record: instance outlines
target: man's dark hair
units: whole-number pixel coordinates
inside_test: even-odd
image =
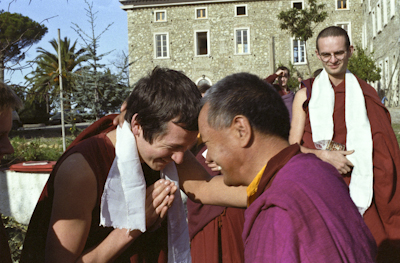
[[[172,120],[176,124],[185,129],[191,131],[198,131],[198,125],[197,121],[200,108],[201,95],[196,85],[187,77],[183,73],[169,69],[156,67],[149,75],[140,79],[134,86],[133,90],[127,100],[127,110],[125,118],[130,124],[133,114],[138,114],[136,119],[143,129],[144,137],[149,143],[153,143],[153,140],[158,136],[163,135],[166,131],[167,123]]]
[[[209,84],[205,83],[202,84],[198,86],[199,91],[203,94],[203,93],[207,93],[206,92],[211,86]]]
[[[347,33],[343,28],[335,26],[331,26],[322,30],[318,35],[316,41],[316,48],[319,53],[318,41],[320,38],[331,37],[336,37],[343,36],[345,39],[346,50],[348,50],[350,46],[350,41],[349,37]]]
[[[215,84],[208,90],[202,101],[202,105],[209,102],[208,121],[209,125],[215,129],[220,129],[230,127],[233,119],[237,115],[244,115],[249,121],[252,127],[259,132],[265,134],[278,136],[286,140],[288,139],[290,126],[288,111],[281,97],[271,85],[254,75],[247,73],[238,73],[226,77]]]
[[[288,73],[288,77],[290,77],[290,72],[288,68],[284,66],[279,66],[281,67],[278,67],[276,71],[281,70],[286,70]]]
[[[22,107],[22,103],[21,100],[14,92],[9,86],[2,82],[0,82],[0,113],[8,109],[16,110]]]

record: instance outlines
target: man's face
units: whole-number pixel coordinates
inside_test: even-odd
[[[328,75],[338,78],[342,78],[347,70],[348,61],[352,54],[354,49],[351,45],[348,50],[346,47],[345,40],[344,36],[330,36],[328,37],[320,38],[318,41],[318,46],[319,50],[316,51],[317,56],[321,61],[325,70],[327,71]]]
[[[289,77],[289,74],[287,70],[283,70],[283,74],[282,75],[278,77],[278,82],[280,86],[281,87],[286,88],[287,86],[288,81]]]
[[[182,163],[185,151],[193,144],[197,137],[198,131],[188,131],[170,121],[167,124],[166,132],[162,135],[158,136],[154,139],[152,144],[145,140],[143,136],[143,131],[140,125],[132,129],[135,136],[138,150],[141,160],[147,164],[152,169],[158,171],[164,169],[167,164],[173,161],[178,164]]]
[[[209,126],[207,119],[209,106],[207,102],[200,112],[199,119],[199,130],[203,141],[206,145],[208,150],[206,161],[213,161],[221,167],[221,172],[223,175],[225,185],[240,185],[241,181],[237,177],[239,170],[240,163],[235,155],[238,151],[235,151],[235,143],[231,133],[231,129],[227,128],[216,130]]]
[[[2,112],[0,112],[0,159],[2,159],[4,155],[13,153],[14,151],[13,147],[12,146],[8,137],[8,135],[11,129],[12,125],[12,111],[13,110],[9,109]]]

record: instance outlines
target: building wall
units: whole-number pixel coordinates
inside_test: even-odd
[[[292,7],[292,1],[283,0],[281,1],[252,1],[215,3],[200,5],[182,5],[163,7],[153,7],[127,10],[128,20],[128,37],[130,57],[130,62],[136,61],[130,66],[130,82],[134,83],[156,66],[167,67],[183,71],[190,78],[196,82],[204,77],[214,83],[228,74],[245,71],[265,77],[273,73],[275,68],[280,64],[287,65],[292,62],[292,39],[288,32],[280,29],[277,15],[283,10],[287,10]],[[336,0],[320,0],[325,4],[328,17],[325,21],[316,27],[313,38],[308,41],[307,50],[311,68],[311,72],[322,67],[315,55],[315,38],[319,31],[338,22],[348,22],[350,26],[350,33],[352,41],[361,42],[362,30],[362,2],[348,1],[348,10],[336,10]],[[249,28],[250,34],[250,54],[242,55],[235,54],[235,43],[234,28]],[[210,51],[208,56],[195,56],[195,30],[209,30]],[[169,43],[169,58],[155,58],[154,45],[154,33],[168,33]],[[235,17],[235,5],[247,5],[248,16]],[[195,20],[195,10],[200,7],[207,7],[207,19]],[[154,12],[158,10],[166,10],[166,22],[155,22]],[[309,73],[306,64],[294,65],[303,77],[308,77]]]
[[[370,53],[374,52],[373,55],[377,65],[381,67],[381,80],[374,83],[374,87],[377,89],[381,96],[386,96],[388,100],[385,105],[397,107],[399,105],[399,88],[400,49],[400,2],[397,0],[364,0],[363,7],[364,20],[363,23],[363,45]]]

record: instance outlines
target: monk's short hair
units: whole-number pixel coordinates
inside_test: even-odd
[[[319,52],[318,41],[320,38],[331,37],[336,37],[343,36],[345,39],[345,43],[347,51],[348,50],[350,46],[350,41],[349,37],[347,33],[343,28],[336,26],[331,26],[322,30],[318,35],[316,41],[316,48]]]
[[[209,125],[217,130],[230,127],[232,123],[233,118],[238,115],[243,115],[248,119],[252,128],[263,134],[278,136],[286,140],[288,139],[290,126],[289,115],[288,111],[281,97],[275,89],[269,84],[255,75],[247,73],[238,73],[226,77],[215,84],[208,90],[202,101],[202,105],[208,103],[209,107],[207,119]]]
[[[22,103],[21,100],[9,86],[2,82],[0,82],[0,113],[8,109],[16,110],[22,107]]]
[[[288,68],[284,66],[279,66],[281,67],[278,67],[276,71],[281,70],[286,70],[288,73],[288,77],[290,77],[290,72]]]
[[[200,101],[202,96],[197,87],[190,79],[181,72],[165,68],[156,67],[148,76],[142,78],[135,84],[133,89],[127,100],[127,111],[124,119],[130,123],[134,114],[138,114],[136,119],[142,128],[145,140],[151,143],[158,136],[163,135],[166,131],[167,123],[172,120],[176,124],[185,129],[191,131],[198,131],[198,125],[197,121],[200,109]]]

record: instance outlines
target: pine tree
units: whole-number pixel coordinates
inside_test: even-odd
[[[15,13],[5,12],[1,9],[0,14],[0,81],[4,82],[4,69],[15,70],[14,66],[26,57],[25,56],[24,49],[31,46],[41,40],[45,33],[46,34],[48,29],[44,26],[32,20],[28,17]],[[14,63],[11,65],[6,68],[6,63]]]
[[[101,37],[109,28],[113,24],[109,24],[100,34],[96,35],[95,28],[96,12],[93,11],[93,1],[91,4],[84,0],[88,7],[86,10],[91,29],[90,34],[89,34],[82,30],[80,26],[74,23],[74,29],[84,43],[84,47],[88,53],[88,64],[76,73],[75,84],[76,90],[73,98],[80,108],[90,108],[90,116],[97,118],[109,112],[116,112],[129,93],[129,87],[123,83],[123,78],[122,74],[113,74],[104,64],[100,64],[100,60],[112,51],[102,54],[98,54],[99,41]]]

